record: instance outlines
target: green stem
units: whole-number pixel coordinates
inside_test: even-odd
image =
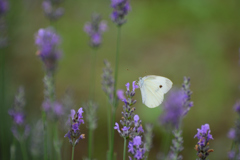
[[[43,127],[44,141],[44,160],[45,160],[49,159],[46,157],[48,157],[47,152],[47,139],[46,124],[46,115],[45,111],[42,111],[42,115]]]
[[[108,113],[108,139],[109,151],[110,153],[111,143],[111,125],[112,127],[111,122],[111,105],[108,105],[109,100],[108,99],[107,97],[107,101]]]
[[[25,144],[25,141],[21,141],[20,144],[21,149],[23,157],[23,160],[28,160],[27,152]]]
[[[116,55],[115,64],[115,69],[114,84],[114,107],[116,107],[115,104],[116,106],[116,101],[115,103],[116,97],[116,91],[118,76],[118,71],[119,57],[120,40],[121,31],[121,27],[119,25],[118,29],[117,40]]]
[[[112,134],[111,139],[112,137],[111,144],[111,151],[110,153],[111,157],[110,155],[111,160],[113,159],[114,145],[114,127],[116,108],[117,108],[116,91],[118,76],[118,72],[119,56],[120,40],[121,31],[121,27],[120,26],[118,27],[117,42],[116,53],[115,68],[114,85],[114,91],[113,95],[114,94],[113,98],[112,117],[112,132],[111,132]]]
[[[92,59],[91,74],[91,78],[90,83],[91,81],[90,86],[90,96],[89,96],[91,100],[91,97],[93,101],[94,100],[95,86],[95,82],[96,72],[95,74],[96,70],[96,61],[97,53],[96,55],[97,49],[93,49],[92,55]]]
[[[113,158],[114,148],[114,123],[116,114],[116,110],[113,105],[112,110],[113,108],[112,113],[112,124],[111,131],[112,129],[111,136],[112,134],[111,139],[111,145],[110,160],[114,159]]]
[[[55,125],[54,130],[54,147],[57,153],[58,160],[61,160],[61,144],[59,140],[58,133],[58,126],[57,122],[53,125]]]
[[[126,154],[126,143],[127,141],[125,136],[124,139],[124,143],[123,156],[123,160],[125,160]]]
[[[164,142],[162,143],[163,145],[164,155],[167,155],[169,150],[170,145],[171,133],[165,132],[164,138]]]
[[[75,143],[74,145],[75,141],[73,138],[73,140],[72,153],[72,159],[70,160],[74,160],[74,151]]]
[[[92,139],[93,135],[93,131],[90,127],[89,131],[88,144],[88,159],[91,160],[92,158],[92,141],[93,137]]]
[[[0,99],[2,104],[1,110],[3,111],[1,111],[2,115],[1,115],[3,122],[5,119],[5,113],[4,115],[5,111],[5,72],[4,74],[5,70],[5,49],[2,49],[2,53],[0,53],[1,55],[1,79],[2,77],[1,84],[1,89],[0,87],[2,94],[0,95],[1,97]],[[2,125],[1,130],[1,139],[2,157],[3,159],[7,159],[6,156],[7,151],[6,150],[4,138],[5,136],[4,129],[5,131],[4,125]]]

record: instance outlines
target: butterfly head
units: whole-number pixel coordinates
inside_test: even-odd
[[[139,77],[139,79],[138,83],[137,83],[140,88],[141,88],[144,82],[142,78],[143,77]]]

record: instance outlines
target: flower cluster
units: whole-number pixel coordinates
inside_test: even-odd
[[[190,89],[190,78],[188,78],[184,77],[184,82],[181,90],[174,90],[170,91],[169,95],[163,105],[164,105],[164,113],[160,116],[160,120],[161,124],[167,127],[168,126],[176,128],[178,128],[180,124],[181,119],[185,116],[193,105],[193,102],[189,100],[191,100],[191,95],[192,93]]]
[[[67,134],[66,133],[64,137],[68,137],[69,138],[69,142],[74,146],[78,143],[80,139],[84,139],[85,137],[85,135],[83,134],[81,134],[80,129],[80,125],[83,124],[84,124],[83,115],[82,117],[83,109],[81,108],[80,107],[77,113],[72,108],[70,118],[71,123],[70,128],[70,129]]]
[[[97,115],[96,117],[97,112],[97,108],[98,108],[97,104],[92,101],[87,102],[89,103],[84,104],[84,106],[83,107],[86,112],[86,120],[88,124],[88,128],[93,130],[97,128]]]
[[[182,130],[175,130],[173,131],[174,139],[172,141],[172,146],[170,147],[171,151],[169,153],[167,157],[167,159],[174,160],[172,159],[181,160],[183,159],[182,155],[178,155],[178,153],[182,151],[184,149],[183,145]]]
[[[206,124],[201,126],[201,129],[197,129],[198,131],[196,135],[193,137],[195,138],[197,137],[199,141],[198,142],[196,146],[195,147],[196,152],[197,150],[197,155],[201,160],[205,160],[209,155],[210,152],[213,152],[213,149],[209,149],[209,140],[213,139],[212,135],[209,133],[211,132],[209,124]]]
[[[55,71],[57,63],[57,60],[60,58],[61,52],[58,48],[58,47],[60,43],[60,36],[56,34],[56,33],[53,28],[47,28],[45,29],[39,29],[39,30],[35,37],[35,43],[38,47],[37,55],[40,57],[44,64],[44,66],[46,70],[48,73],[52,73]]]
[[[135,84],[135,81],[133,81],[132,86],[132,91],[129,90],[129,88],[130,84],[128,82],[126,85],[127,89],[126,94],[127,98],[126,99],[123,95],[119,97],[123,97],[125,99],[121,100],[124,102],[122,116],[123,116],[123,120],[120,120],[120,122],[122,125],[123,126],[122,131],[120,131],[119,126],[119,125],[116,121],[115,125],[114,129],[115,129],[119,132],[120,136],[127,138],[129,138],[130,134],[131,134],[130,127],[131,127],[133,123],[136,126],[132,129],[135,130],[137,132],[141,132],[143,131],[141,125],[140,127],[141,121],[139,120],[139,116],[137,115],[134,116],[134,115],[133,111],[134,113],[135,107],[131,108],[136,102],[136,100],[131,99],[134,97],[135,93],[135,89],[139,87]],[[134,120],[133,121],[133,116],[134,118]]]
[[[152,146],[152,142],[153,132],[152,134],[153,130],[153,125],[151,124],[146,124],[145,127],[144,140],[145,138],[144,143],[145,141],[144,147],[147,152],[149,152]],[[147,156],[146,158],[148,158]]]
[[[62,17],[64,13],[64,9],[61,7],[57,7],[57,3],[58,4],[62,1],[56,0],[44,0],[42,4],[43,9],[45,16],[51,20],[51,21],[53,20],[57,20],[61,17]]]
[[[112,21],[118,25],[119,26],[120,26],[126,22],[125,16],[127,15],[131,8],[129,2],[129,0],[111,0],[111,7],[114,9],[111,15],[111,17]]]
[[[134,159],[135,159],[139,160],[144,159],[144,155],[146,150],[145,151],[144,145],[142,139],[142,137],[140,136],[136,136],[131,140],[133,141],[129,141],[128,148],[129,148],[128,152],[129,152],[133,155]],[[132,160],[132,159],[129,155],[129,159]]]
[[[103,32],[105,32],[106,31],[108,27],[105,21],[102,21],[102,19],[100,15],[95,13],[95,14],[92,15],[92,20],[91,22],[87,22],[84,27],[84,31],[89,35],[90,39],[90,46],[94,48],[95,48],[99,47],[102,42],[102,36]]]
[[[21,86],[18,90],[17,94],[16,94],[13,106],[8,112],[11,117],[12,117],[13,121],[13,125],[11,129],[14,136],[18,141],[22,141],[26,139],[29,136],[30,132],[30,128],[28,124],[26,124],[26,119],[24,111],[25,104],[24,91],[24,90]]]

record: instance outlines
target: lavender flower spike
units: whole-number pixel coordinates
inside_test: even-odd
[[[118,25],[119,26],[120,26],[127,22],[126,21],[125,17],[131,9],[129,2],[129,0],[111,0],[111,6],[113,9],[113,13],[112,11],[111,17],[112,21]]]
[[[12,117],[13,121],[13,125],[11,129],[12,132],[15,138],[19,141],[23,142],[29,136],[30,132],[30,128],[28,124],[26,124],[26,120],[24,110],[25,104],[24,89],[21,87],[19,87],[17,94],[16,94],[13,106],[8,112],[11,117]]]
[[[196,146],[195,147],[196,152],[197,150],[197,155],[200,159],[201,160],[206,160],[206,159],[209,155],[209,153],[214,151],[213,149],[209,149],[209,140],[212,139],[213,141],[213,136],[209,133],[211,132],[209,124],[206,124],[201,126],[201,129],[197,129],[198,131],[196,135],[193,137],[195,138],[197,137],[199,141],[198,142]]]
[[[90,39],[90,46],[94,48],[95,48],[99,47],[102,42],[102,36],[103,32],[105,32],[108,28],[107,24],[106,23],[106,22],[101,20],[101,16],[100,15],[95,13],[95,14],[92,15],[92,20],[91,22],[87,22],[84,27],[84,31],[89,35]]]
[[[57,20],[61,17],[62,17],[64,13],[64,9],[60,7],[56,7],[57,4],[60,3],[60,0],[44,0],[42,4],[42,6],[45,16],[51,20],[51,21],[56,20]]]
[[[48,73],[53,73],[53,71],[55,71],[57,65],[57,61],[60,57],[61,56],[61,52],[58,48],[58,47],[60,43],[60,36],[55,33],[54,29],[50,28],[45,28],[47,29],[39,29],[38,33],[35,36],[35,43],[38,47],[38,48],[37,54],[43,62],[45,68]]]
[[[80,129],[80,125],[84,122],[82,114],[83,112],[81,107],[76,114],[75,114],[73,118],[72,115],[74,113],[71,109],[70,122],[71,120],[70,130],[66,133],[64,137],[68,137],[69,138],[69,142],[74,146],[78,143],[80,139],[84,139],[85,137],[85,135],[83,134],[81,134]]]

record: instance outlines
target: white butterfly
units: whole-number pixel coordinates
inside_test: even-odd
[[[140,88],[142,97],[142,103],[144,103],[147,107],[152,108],[154,108],[158,106],[162,103],[164,96],[164,94],[168,92],[171,88],[173,83],[172,82],[172,81],[167,78],[159,76],[151,75],[149,75],[142,78],[140,76],[138,84]]]

